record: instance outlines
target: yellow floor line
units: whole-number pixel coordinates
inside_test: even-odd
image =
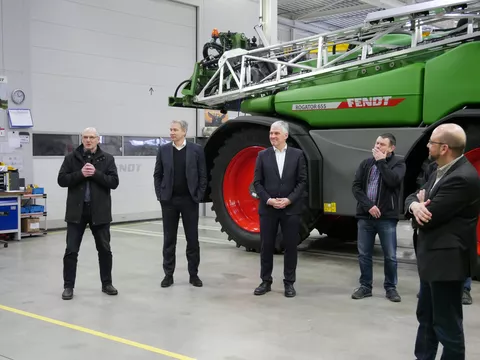
[[[20,315],[26,316],[32,318],[50,323],[75,330],[106,339],[135,347],[148,351],[166,356],[172,358],[179,360],[196,360],[193,358],[189,357],[154,347],[118,337],[93,330],[61,321],[55,320],[50,318],[35,314],[2,305],[0,305],[0,309]]]

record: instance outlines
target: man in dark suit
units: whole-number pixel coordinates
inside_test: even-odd
[[[260,199],[259,208],[261,244],[261,274],[262,283],[254,291],[254,295],[262,295],[271,290],[273,263],[273,256],[278,227],[280,223],[285,246],[284,263],[284,285],[286,297],[293,297],[297,294],[293,285],[296,279],[297,249],[301,217],[307,178],[307,171],[303,152],[299,149],[287,146],[286,141],[288,137],[288,123],[281,121],[277,121],[270,126],[270,141],[273,146],[259,152],[256,163],[254,178],[254,188]]]
[[[99,145],[99,136],[95,128],[86,128],[82,133],[82,144],[72,152],[66,155],[59,171],[57,181],[60,186],[68,189],[65,218],[67,225],[66,247],[63,262],[64,290],[61,297],[65,300],[73,299],[76,276],[78,255],[87,223],[94,237],[98,255],[102,291],[109,295],[117,295],[118,291],[112,284],[112,255],[110,243],[110,224],[112,220],[111,199],[111,190],[118,188],[119,180],[114,157],[101,149]]]
[[[198,276],[198,269],[200,261],[200,250],[198,236],[199,202],[203,199],[207,184],[206,165],[204,153],[202,147],[198,144],[187,142],[185,137],[188,129],[188,122],[176,120],[171,123],[170,130],[171,143],[161,145],[158,150],[154,174],[154,182],[156,195],[161,204],[162,212],[164,237],[163,254],[163,265],[165,276],[161,283],[161,287],[169,287],[174,283],[173,276],[176,263],[176,247],[179,218],[181,214],[187,243],[186,252],[190,282],[193,286],[200,287],[204,285]]]
[[[463,327],[462,297],[465,279],[472,274],[476,266],[476,229],[480,207],[480,181],[477,171],[463,155],[466,143],[466,135],[463,129],[455,124],[443,124],[434,129],[428,144],[430,158],[437,163],[438,168],[421,189],[407,197],[405,202],[406,218],[415,218],[418,228],[417,253],[417,263],[421,284],[416,314],[419,324],[415,348],[415,354],[418,360],[435,360],[439,341],[444,347],[442,359],[449,360],[465,360],[465,343]]]
[[[421,188],[428,180],[431,175],[434,174],[437,169],[437,163],[428,159],[426,164],[424,164],[422,173],[417,180],[418,187]],[[464,289],[462,299],[462,305],[472,305],[473,301],[471,294],[472,277],[468,277],[465,281],[464,285]],[[412,226],[414,230],[413,235],[413,243],[415,254],[417,250],[418,234],[418,226],[414,218],[412,218]],[[419,199],[420,201],[424,201],[424,199]],[[419,295],[417,293],[417,298]]]

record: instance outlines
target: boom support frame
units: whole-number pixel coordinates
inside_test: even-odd
[[[214,74],[193,99],[193,103],[208,107],[212,107],[249,97],[265,95],[303,81],[308,81],[321,74],[342,72],[366,65],[388,63],[420,52],[433,51],[454,47],[460,44],[480,37],[480,0],[461,1],[437,0],[372,13],[368,15],[362,25],[325,33],[281,44],[258,48],[253,50],[235,49],[225,52],[218,62],[218,68]],[[449,29],[425,38],[422,30],[424,26],[433,26],[437,23],[451,19],[468,19],[465,24],[454,29]],[[396,33],[400,31],[412,31],[411,42],[407,44],[384,44],[375,42],[386,35]],[[270,64],[270,73],[253,80],[252,70],[254,63]],[[350,45],[346,52],[334,58],[329,58],[328,48],[346,43]],[[316,52],[315,61],[304,62],[304,56]],[[373,46],[383,49],[374,53]]]

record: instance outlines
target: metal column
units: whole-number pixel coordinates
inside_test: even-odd
[[[277,16],[278,8],[278,0],[260,0],[260,24],[262,25],[265,36],[268,43],[266,46],[270,45],[274,45],[278,43],[278,14]]]

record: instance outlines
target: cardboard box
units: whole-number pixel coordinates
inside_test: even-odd
[[[21,231],[27,233],[40,232],[40,219],[38,218],[23,218],[21,224]]]

